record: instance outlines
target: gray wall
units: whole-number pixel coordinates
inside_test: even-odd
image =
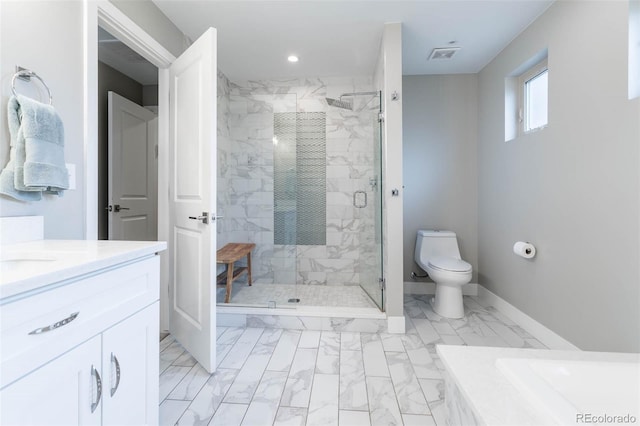
[[[101,62],[98,62],[98,153],[99,157],[98,172],[98,239],[108,239],[108,213],[105,209],[109,203],[108,194],[108,92],[112,91],[140,105],[143,103],[143,86],[134,80],[109,66]]]
[[[495,58],[479,75],[479,281],[484,286],[582,349],[610,351],[640,351],[640,302],[639,195],[640,99],[627,100],[627,48],[628,2],[592,2],[557,2]],[[504,79],[513,70],[544,48],[548,48],[549,84],[549,127],[504,143]],[[529,240],[538,247],[538,255],[531,261],[512,255],[512,246],[516,240]]]
[[[84,235],[84,166],[83,100],[84,96],[83,59],[83,7],[81,2],[74,1],[38,2],[1,2],[0,21],[0,167],[4,167],[9,160],[9,133],[7,127],[7,104],[11,91],[11,80],[16,64],[31,69],[44,79],[53,94],[53,103],[63,122],[65,131],[65,162],[76,164],[77,190],[65,191],[63,197],[46,195],[39,202],[20,202],[0,196],[0,216],[44,215],[45,238],[71,238],[82,239]],[[39,98],[38,93],[30,93],[28,89],[40,87],[35,83],[20,87],[19,93]]]
[[[404,281],[411,281],[410,272],[424,273],[413,260],[417,230],[422,229],[447,229],[456,232],[462,258],[471,264],[474,270],[473,282],[477,282],[478,259],[477,198],[477,118],[478,111],[477,75],[429,75],[425,76],[404,76],[403,125],[404,131],[403,148],[404,180]]]

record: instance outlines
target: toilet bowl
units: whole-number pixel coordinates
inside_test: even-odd
[[[461,259],[455,233],[447,231],[420,230],[417,236],[415,254],[415,261],[429,276],[436,284],[436,296],[430,301],[435,313],[448,318],[464,318],[464,310],[462,292],[462,286],[470,281],[472,277],[472,266],[468,263]]]

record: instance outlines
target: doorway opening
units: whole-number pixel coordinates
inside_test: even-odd
[[[158,68],[99,25],[98,30],[98,204],[97,209],[98,239],[121,240],[158,240]]]

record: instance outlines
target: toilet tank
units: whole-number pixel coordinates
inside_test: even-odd
[[[419,230],[417,234],[416,244],[414,258],[417,264],[424,270],[429,259],[435,256],[442,256],[451,257],[457,259],[461,259],[459,248],[457,242],[456,234],[451,231],[423,230]]]

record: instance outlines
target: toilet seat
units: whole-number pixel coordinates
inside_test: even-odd
[[[463,260],[450,257],[441,256],[437,256],[432,258],[428,261],[428,266],[436,270],[451,272],[469,272],[472,270],[472,266],[468,263]]]

